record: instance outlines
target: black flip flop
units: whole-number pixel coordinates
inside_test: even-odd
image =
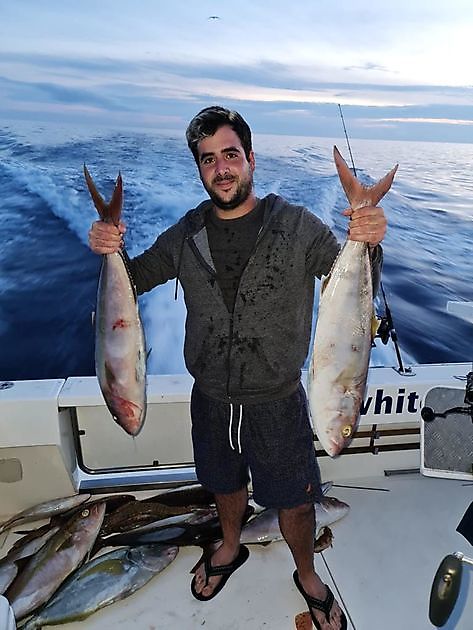
[[[313,612],[312,608],[316,608],[324,613],[328,623],[330,623],[330,614],[334,601],[334,596],[328,585],[326,585],[327,593],[325,600],[318,599],[307,594],[300,583],[297,570],[293,574],[293,579],[296,586],[308,605],[309,611],[314,625],[317,630],[321,630],[320,625]],[[340,624],[340,630],[347,630],[347,619],[342,609],[341,611]]]
[[[199,565],[204,562],[206,579],[205,586],[207,586],[209,582],[209,578],[215,576],[222,576],[220,581],[210,595],[205,596],[195,590],[195,584],[196,578],[195,575],[191,583],[191,591],[193,596],[200,601],[209,601],[219,593],[225,585],[230,576],[241,566],[242,566],[249,556],[249,551],[247,547],[241,544],[238,554],[234,561],[226,565],[211,566],[211,556],[206,556]]]

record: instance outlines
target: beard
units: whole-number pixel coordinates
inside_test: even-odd
[[[251,173],[247,178],[238,180],[238,184],[236,189],[231,198],[226,200],[213,188],[211,186],[204,183],[204,186],[211,200],[218,209],[225,210],[233,210],[246,201],[250,195],[253,189],[253,178]],[[222,181],[233,181],[235,177],[227,177],[215,178],[211,184]]]

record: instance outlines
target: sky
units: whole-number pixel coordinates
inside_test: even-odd
[[[471,45],[473,38],[473,2],[466,0],[289,0],[133,0],[0,0],[0,122],[14,119],[102,126],[184,130],[191,117],[206,105],[220,104],[241,112],[256,133],[340,137],[340,104],[350,136],[355,138],[473,142],[473,76]]]

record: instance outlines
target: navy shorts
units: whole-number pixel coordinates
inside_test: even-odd
[[[191,400],[192,436],[197,477],[201,484],[216,494],[229,494],[242,489],[251,479],[254,501],[263,507],[290,508],[317,500],[322,496],[320,486],[320,472],[315,453],[312,430],[308,415],[306,396],[302,385],[290,396],[279,400],[241,405],[227,403],[206,397],[194,384]]]

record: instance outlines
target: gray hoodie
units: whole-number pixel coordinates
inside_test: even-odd
[[[340,247],[333,233],[312,213],[304,207],[290,204],[281,197],[271,194],[260,201],[264,204],[264,219],[254,249],[242,274],[232,314],[228,311],[216,278],[216,272],[210,252],[205,225],[205,217],[212,207],[211,201],[204,202],[159,236],[153,245],[142,254],[130,261],[130,269],[139,294],[176,277],[182,285],[187,312],[184,351],[186,366],[201,391],[213,398],[239,404],[278,399],[289,395],[298,387],[302,367],[308,354],[312,321],[315,278],[328,274]],[[374,255],[374,287],[378,284],[382,253],[379,246]]]

